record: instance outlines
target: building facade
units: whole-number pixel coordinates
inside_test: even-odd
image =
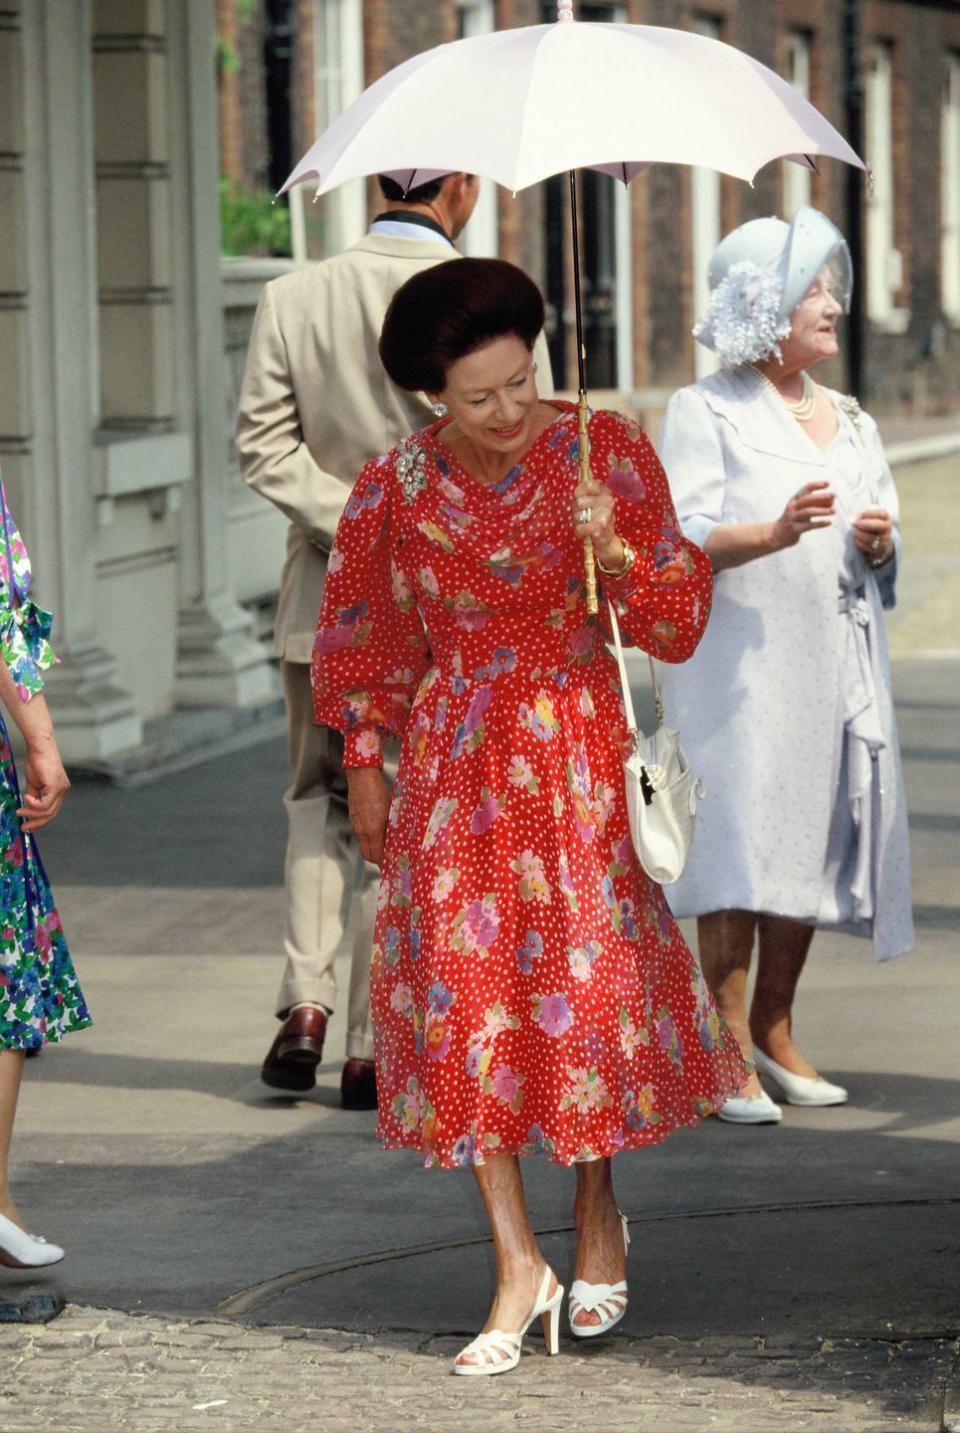
[[[816,175],[788,162],[768,165],[751,186],[708,172],[659,165],[624,188],[597,174],[583,174],[581,246],[587,309],[587,341],[593,387],[625,393],[641,410],[655,409],[672,389],[709,369],[711,357],[694,343],[690,330],[704,303],[706,260],[722,233],[748,218],[773,213],[791,215],[803,201],[823,208],[855,241],[859,264],[855,330],[850,336],[860,397],[878,411],[948,412],[960,396],[960,9],[958,0],[625,0],[576,4],[577,18],[690,28],[746,50],[796,85],[865,154],[873,170],[872,182],[828,159]],[[220,22],[241,52],[241,64],[220,79],[222,166],[252,187],[277,184],[314,137],[366,84],[421,49],[488,30],[549,21],[557,14],[552,0],[342,0],[251,0],[239,22],[237,0],[217,0]],[[468,247],[518,261],[541,283],[548,300],[554,361],[561,385],[572,386],[575,374],[566,189],[560,178],[517,196],[491,190],[480,218],[464,236]],[[359,183],[313,205],[306,185],[293,199],[295,247],[301,257],[320,257],[358,236],[374,198]],[[282,163],[271,168],[270,126],[286,135]],[[280,127],[270,105],[288,117]],[[849,377],[838,364],[834,380]]]
[[[208,0],[32,0],[0,9],[0,180],[3,190],[0,254],[0,457],[10,500],[33,558],[38,599],[56,612],[55,645],[62,659],[46,686],[67,761],[107,766],[143,744],[146,724],[183,706],[254,710],[275,700],[275,677],[244,600],[258,584],[257,542],[246,543],[242,496],[232,490],[226,438],[227,399],[220,264],[214,7]],[[278,517],[264,575],[263,585],[274,584],[282,523]],[[257,506],[255,523],[270,522]]]
[[[109,769],[157,739],[157,726],[183,710],[227,713],[248,722],[277,709],[276,682],[265,637],[283,555],[285,522],[238,480],[230,437],[250,320],[264,281],[291,259],[221,257],[217,173],[229,174],[251,194],[270,194],[317,131],[377,75],[424,47],[492,29],[552,20],[556,7],[537,0],[69,0],[7,0],[0,13],[0,465],[34,562],[38,599],[56,611],[55,643],[63,659],[47,687],[68,760]],[[876,412],[948,412],[960,406],[960,3],[956,0],[628,0],[577,6],[579,18],[692,27],[740,46],[789,77],[845,133],[856,119],[875,175],[872,193],[860,182],[862,394]],[[813,176],[787,164],[768,165],[752,187],[706,172],[656,167],[625,189],[595,174],[584,178],[581,232],[591,384],[654,422],[668,395],[710,362],[689,334],[702,302],[705,260],[722,231],[751,216],[792,210],[807,199],[847,224],[849,197],[845,167],[828,162]],[[464,241],[471,252],[501,254],[528,269],[547,294],[553,359],[561,386],[575,381],[567,198],[559,179],[513,197],[488,185]],[[290,214],[296,262],[333,252],[361,233],[377,196],[360,181],[316,205],[300,190]]]

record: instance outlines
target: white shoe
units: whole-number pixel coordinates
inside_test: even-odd
[[[570,1332],[575,1338],[582,1339],[597,1337],[612,1330],[624,1317],[627,1307],[628,1286],[626,1280],[613,1284],[593,1284],[577,1278],[571,1285],[568,1306],[568,1313]],[[576,1324],[576,1315],[584,1311],[589,1312],[595,1311],[601,1316],[598,1324]],[[621,1221],[625,1254],[628,1250],[630,1241],[627,1218],[618,1209],[618,1214]]]
[[[797,1075],[789,1071],[755,1046],[753,1057],[759,1072],[777,1085],[785,1101],[791,1105],[815,1107],[822,1107],[844,1104],[848,1098],[847,1090],[819,1076],[814,1078]]]
[[[479,1335],[461,1351],[453,1365],[453,1374],[469,1376],[485,1376],[503,1373],[515,1368],[519,1361],[523,1339],[529,1326],[537,1316],[541,1317],[548,1356],[559,1353],[559,1314],[564,1294],[564,1287],[560,1284],[549,1298],[547,1292],[554,1272],[547,1266],[533,1310],[517,1332],[505,1332],[495,1328]],[[466,1354],[474,1354],[478,1360],[472,1364],[458,1361]]]
[[[746,1097],[740,1096],[729,1098],[715,1112],[722,1121],[741,1124],[755,1124],[778,1123],[782,1118],[782,1109],[764,1092],[757,1096]]]
[[[57,1245],[49,1243],[41,1237],[29,1234],[5,1216],[0,1215],[0,1263],[16,1268],[30,1268],[46,1266],[59,1262],[65,1257],[65,1251]]]

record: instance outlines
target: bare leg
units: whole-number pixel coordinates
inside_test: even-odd
[[[593,1283],[616,1284],[626,1277],[626,1256],[612,1179],[612,1160],[608,1158],[576,1164],[577,1185],[574,1209],[574,1221],[577,1233],[576,1258],[574,1277]],[[573,1321],[579,1326],[594,1325],[602,1321],[599,1311],[580,1309]]]
[[[8,1175],[9,1154],[21,1080],[25,1058],[23,1050],[0,1050],[0,1213],[23,1229],[23,1222],[9,1188]]]
[[[759,1048],[792,1073],[811,1078],[816,1077],[817,1072],[797,1049],[792,1037],[792,1009],[798,984],[814,934],[814,927],[783,917],[762,914],[758,919],[759,935],[758,966],[750,1017],[751,1034]]]
[[[744,1058],[750,1059],[752,1054],[752,1038],[746,1006],[746,991],[754,934],[758,918],[754,912],[738,910],[716,911],[700,917],[697,923],[700,964],[721,1016],[738,1042]],[[741,1088],[740,1097],[758,1097],[763,1092],[758,1076],[753,1072]]]
[[[489,1158],[486,1164],[473,1167],[473,1173],[481,1193],[493,1235],[497,1268],[497,1290],[483,1333],[495,1328],[508,1333],[519,1329],[529,1315],[535,1303],[546,1265],[537,1245],[530,1223],[517,1156],[500,1155]],[[462,1355],[457,1362],[476,1363],[476,1355]],[[557,1282],[554,1277],[548,1292],[554,1292]]]

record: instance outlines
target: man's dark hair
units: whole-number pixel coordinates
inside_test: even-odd
[[[499,337],[514,335],[531,351],[544,322],[544,305],[539,289],[521,269],[500,259],[463,258],[447,261],[418,272],[396,291],[386,313],[379,344],[380,357],[391,379],[401,390],[439,392],[446,386],[446,373],[452,363]]]
[[[389,202],[427,203],[435,199],[440,193],[446,175],[405,191],[401,185],[386,175],[377,175],[378,183],[384,198]]]

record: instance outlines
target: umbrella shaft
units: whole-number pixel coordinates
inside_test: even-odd
[[[578,389],[581,394],[586,393],[585,352],[583,333],[578,209],[575,171],[571,170],[569,174],[569,182],[572,234],[572,247],[578,376]]]

